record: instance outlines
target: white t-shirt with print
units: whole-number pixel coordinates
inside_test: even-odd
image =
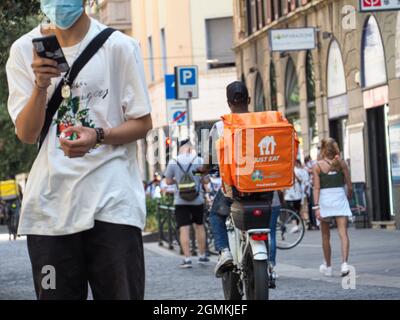
[[[136,143],[119,146],[102,145],[82,158],[76,159],[69,159],[60,148],[59,135],[65,125],[81,125],[93,127],[114,128],[119,126],[129,119],[137,119],[149,114],[151,109],[139,46],[135,40],[119,32],[114,32],[100,50],[82,70],[72,86],[72,100],[68,103],[64,103],[55,117],[46,139],[30,172],[22,206],[19,234],[55,235],[66,235],[92,229],[95,220],[144,228],[146,212],[145,207],[145,196],[138,168]],[[42,36],[38,27],[14,43],[11,49],[7,69],[9,92],[8,110],[14,123],[22,109],[27,103],[34,87],[34,76],[31,66],[33,59],[32,39]],[[89,31],[80,44],[63,50],[70,65],[96,35],[106,27],[92,18]],[[53,79],[48,91],[49,100],[61,78]]]

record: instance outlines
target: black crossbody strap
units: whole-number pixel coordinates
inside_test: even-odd
[[[73,64],[70,73],[68,81],[68,85],[71,86],[80,72],[84,67],[99,50],[105,43],[108,39],[116,30],[112,28],[106,28],[97,35],[88,45]],[[48,133],[52,123],[53,118],[60,106],[63,100],[61,92],[65,82],[61,81],[55,90],[51,98],[48,103],[46,111],[45,122],[40,135],[39,145],[39,149],[40,149]]]

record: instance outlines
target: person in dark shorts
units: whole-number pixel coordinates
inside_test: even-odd
[[[185,257],[180,267],[183,268],[192,268],[192,263],[190,249],[190,226],[193,225],[194,227],[200,255],[198,263],[207,263],[209,260],[206,255],[206,236],[203,222],[204,202],[204,197],[202,185],[208,183],[208,178],[194,173],[203,168],[203,159],[197,156],[192,144],[189,140],[183,140],[180,144],[179,154],[177,158],[170,161],[167,167],[165,174],[168,185],[178,185],[186,171],[194,178],[198,192],[197,197],[191,201],[186,201],[180,197],[178,188],[176,188],[174,200],[175,210],[177,225],[180,231],[180,242]]]

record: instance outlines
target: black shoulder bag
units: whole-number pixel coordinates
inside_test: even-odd
[[[67,82],[68,85],[71,86],[78,75],[83,68],[99,50],[105,43],[108,39],[116,30],[112,28],[106,28],[97,35],[88,45],[74,63],[71,68],[69,78]],[[51,98],[48,103],[46,111],[45,122],[41,132],[38,145],[39,151],[45,140],[51,126],[53,118],[60,106],[63,100],[61,92],[64,85],[64,81],[61,81],[55,90]]]

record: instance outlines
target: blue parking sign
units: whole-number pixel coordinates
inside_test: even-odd
[[[196,81],[197,77],[196,72],[197,72],[196,68],[183,68],[181,69],[180,70],[180,85],[187,86],[185,85],[189,85],[191,86],[196,85]]]
[[[199,75],[198,66],[192,65],[194,66],[176,66],[175,69],[176,98],[176,99],[180,100],[197,99],[199,98]]]

